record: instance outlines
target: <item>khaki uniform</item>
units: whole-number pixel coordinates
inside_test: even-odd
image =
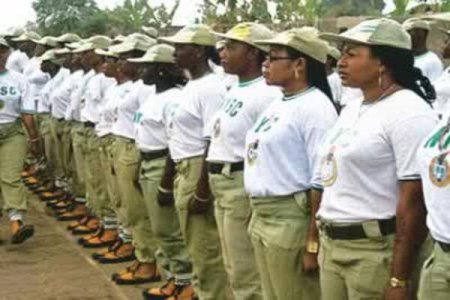
[[[78,202],[81,199],[85,199],[86,195],[85,164],[85,152],[84,148],[86,143],[86,135],[87,131],[82,122],[73,122],[71,132],[71,136],[73,156],[74,167],[73,178],[73,190]]]
[[[425,263],[423,267],[422,272],[418,296],[418,300],[445,300],[450,299],[450,252],[444,252],[440,245],[436,242],[432,255]]]
[[[155,262],[156,242],[152,233],[150,220],[146,212],[146,208],[142,196],[138,181],[139,177],[140,161],[140,155],[135,145],[134,141],[124,138],[116,136],[115,138],[113,154],[115,158],[114,164],[114,168],[116,175],[117,185],[120,202],[120,209],[122,216],[118,216],[123,225],[131,230],[133,237],[133,241],[135,248],[135,255],[140,262],[149,263]]]
[[[27,209],[26,194],[26,190],[23,184],[22,185],[20,174],[22,170],[27,151],[27,145],[26,136],[19,120],[17,122],[8,124],[0,125],[0,158],[0,186],[3,202],[3,208],[11,220],[18,220],[22,219],[23,214]]]
[[[55,157],[54,164],[55,168],[54,169],[54,174],[56,178],[60,179],[65,177],[64,171],[63,160],[63,141],[62,143],[63,128],[64,120],[58,120],[52,117],[51,125],[50,130],[51,128],[51,133],[53,141]]]
[[[227,164],[221,174],[209,174],[210,187],[215,199],[215,212],[216,220],[222,246],[224,264],[229,278],[235,299],[262,299],[261,283],[256,264],[254,250],[247,230],[251,215],[250,200],[244,191],[243,176],[243,171],[231,173]]]
[[[180,222],[181,229],[191,257],[197,282],[193,282],[200,299],[205,300],[217,300],[228,299],[227,297],[231,292],[228,285],[228,282],[223,262],[217,226],[214,215],[213,208],[209,211],[203,214],[199,214],[195,215],[188,212],[188,206],[189,200],[193,197],[201,171],[203,159],[199,157],[182,160],[177,166],[177,174],[174,183],[175,200]]]
[[[177,214],[175,206],[163,207],[159,205],[157,200],[158,190],[164,170],[166,161],[165,157],[147,161],[142,161],[141,166],[140,184],[142,188],[144,199],[148,214],[151,220],[153,233],[161,251],[157,251],[157,259],[164,269],[168,271],[168,277],[174,277],[176,282],[185,281],[191,281],[192,277],[192,265],[183,239]]]
[[[52,135],[52,119],[49,113],[44,113],[39,115],[40,120],[39,124],[39,128],[43,143],[44,152],[46,159],[46,175],[50,176],[54,176],[55,160],[56,162],[55,142]]]
[[[317,274],[307,275],[302,272],[302,260],[306,242],[307,230],[310,218],[310,210],[305,193],[298,193],[292,196],[259,198],[251,198],[253,213],[249,226],[249,231],[255,251],[256,260],[261,278],[264,298],[270,300],[294,299],[301,300],[320,300],[319,278]]]

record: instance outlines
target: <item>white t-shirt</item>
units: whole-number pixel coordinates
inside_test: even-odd
[[[219,65],[216,65],[214,62],[210,61],[209,65],[215,74],[219,75],[222,79],[228,91],[231,87],[232,87],[238,84],[239,80],[238,76],[226,73],[223,67]]]
[[[337,113],[330,99],[319,89],[313,87],[301,93],[290,97],[281,97],[270,104],[247,134],[246,141],[246,156],[244,172],[245,189],[250,196],[255,197],[285,196],[310,189],[315,181],[313,177],[315,166],[318,162],[317,155],[317,149],[322,141],[325,134],[333,125],[337,118]]]
[[[71,96],[73,91],[76,90],[80,83],[84,74],[83,70],[78,70],[67,77],[53,92],[50,97],[51,107],[52,105],[52,111],[51,113],[53,117],[57,119],[61,119],[65,118],[65,115],[71,101]]]
[[[248,82],[238,83],[228,91],[225,97],[225,101],[219,111],[217,111],[213,118],[213,128],[211,134],[211,143],[209,149],[207,160],[214,162],[229,162],[231,163],[244,161],[245,157],[245,141],[246,133],[255,123],[261,114],[273,100],[278,99],[283,95],[278,87],[268,86],[263,78],[260,77]]]
[[[324,191],[318,215],[323,218],[335,222],[359,222],[377,219],[387,219],[395,216],[399,197],[399,181],[420,179],[419,167],[416,161],[416,152],[422,140],[436,124],[436,115],[427,103],[410,90],[400,90],[378,102],[370,104],[365,104],[360,100],[348,104],[342,112],[336,124],[328,134],[319,152],[321,164],[315,171],[320,179],[318,183],[323,185]]]
[[[419,56],[415,56],[415,61],[414,66],[422,70],[423,75],[424,75],[429,78],[430,81],[432,82],[438,79],[441,75],[443,71],[444,67],[442,62],[438,56],[434,53],[431,51],[429,51]]]
[[[206,146],[212,127],[212,118],[216,111],[220,108],[223,103],[226,91],[226,87],[221,77],[214,73],[210,73],[198,79],[190,80],[183,89],[183,97],[173,119],[173,129],[169,145],[171,156],[175,161],[198,156],[202,156],[205,152]]]
[[[27,63],[24,68],[23,75],[28,79],[30,88],[30,95],[35,103],[37,111],[39,106],[38,102],[40,99],[40,92],[46,84],[51,78],[49,74],[41,71],[41,64],[40,60],[33,56]]]
[[[47,83],[39,93],[38,108],[38,112],[41,113],[49,113],[51,110],[51,104],[50,97],[54,90],[58,88],[63,81],[70,75],[70,71],[67,69],[62,67],[54,77],[48,82]]]
[[[327,76],[327,77],[333,97],[333,101],[337,104],[340,104],[342,99],[343,87],[338,72],[334,72]]]
[[[73,120],[81,122],[81,107],[82,99],[86,91],[87,84],[96,74],[94,70],[90,70],[88,73],[84,74],[77,87],[71,92],[70,99],[70,103],[66,111],[65,116],[65,120],[69,121]]]
[[[35,113],[35,104],[32,98],[29,94],[29,85],[27,79],[21,74],[14,71],[5,71],[0,74],[0,124],[3,124],[15,122],[19,118],[22,113]]]
[[[99,123],[99,106],[105,99],[105,93],[108,88],[116,83],[116,79],[106,77],[103,73],[98,73],[89,79],[85,87],[85,91],[81,99],[80,110],[81,121],[86,122]]]
[[[418,151],[417,157],[420,167],[421,174],[426,206],[428,211],[427,218],[427,224],[433,238],[444,243],[450,243],[450,158],[448,155],[450,151],[450,132],[444,133],[444,129],[449,119],[449,115],[447,113],[440,122],[422,142]],[[439,145],[441,142],[441,148]]]
[[[17,50],[12,51],[7,60],[6,64],[6,68],[9,70],[15,71],[22,74],[26,65],[29,60],[29,57],[23,52],[17,49]]]
[[[97,136],[101,137],[107,135],[111,133],[113,124],[117,121],[118,106],[123,99],[132,91],[133,81],[128,81],[123,83],[111,86],[105,93],[105,99],[99,107],[99,121],[96,125],[95,129]]]
[[[436,99],[433,105],[434,109],[440,114],[445,114],[450,112],[450,66],[442,74],[438,79],[433,82],[434,87],[436,92]]]
[[[141,105],[148,99],[148,101],[152,101],[150,95],[153,95],[155,92],[155,87],[153,86],[145,85],[142,80],[138,80],[133,86],[131,92],[126,95],[122,101],[120,101],[117,107],[117,119],[114,123],[112,127],[112,132],[113,134],[131,139],[135,138],[134,124],[134,120],[135,114],[138,110]]]
[[[182,98],[182,91],[181,87],[175,87],[164,92],[150,96],[148,100],[140,107],[134,118],[135,124],[135,140],[140,151],[149,152],[167,149],[169,136],[168,135],[170,120],[172,116],[173,108],[178,105],[178,101]]]

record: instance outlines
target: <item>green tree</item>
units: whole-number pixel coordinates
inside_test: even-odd
[[[98,18],[99,10],[94,0],[73,0],[69,1],[61,0],[35,0],[32,5],[36,13],[38,28],[41,33],[47,35],[58,35],[64,32],[74,32],[83,34],[83,23],[88,23],[92,21],[91,18],[95,17]]]
[[[392,15],[399,16],[403,16],[407,14],[407,7],[410,1],[411,0],[393,0],[393,1],[395,5],[395,9]]]

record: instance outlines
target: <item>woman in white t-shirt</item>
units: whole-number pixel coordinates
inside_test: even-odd
[[[417,157],[420,168],[427,212],[427,224],[431,235],[435,242],[433,253],[430,257],[424,264],[421,275],[421,279],[418,297],[421,300],[433,299],[434,300],[442,300],[450,298],[450,203],[450,175],[449,160],[448,156],[450,147],[450,115],[447,113],[440,122],[431,132],[426,138],[420,146]]]
[[[34,233],[34,227],[31,225],[25,225],[24,218],[27,208],[27,197],[25,188],[21,180],[21,173],[27,151],[27,137],[23,129],[24,126],[28,133],[28,141],[32,154],[38,159],[42,154],[42,150],[40,146],[40,140],[34,120],[35,106],[34,100],[29,94],[29,85],[27,80],[23,75],[11,70],[7,70],[5,66],[11,50],[7,42],[2,38],[0,38],[0,154],[0,188],[3,207],[2,208],[6,213],[10,222],[11,236],[12,243],[19,244],[31,237]]]
[[[338,64],[339,73],[344,85],[362,90],[365,98],[355,100],[347,104],[334,127],[327,135],[319,153],[321,164],[317,171],[319,182],[323,187],[323,193],[315,191],[315,198],[320,204],[317,214],[321,233],[319,263],[320,267],[322,299],[383,299],[384,295],[389,299],[407,299],[409,290],[414,288],[413,271],[420,247],[426,236],[424,204],[422,200],[419,170],[415,160],[415,153],[421,141],[437,122],[428,101],[434,97],[434,91],[428,80],[415,68],[409,34],[394,20],[378,19],[363,22],[340,35],[324,34],[323,38],[331,41],[344,42],[343,54]],[[311,233],[311,238],[315,238],[316,234]]]
[[[283,92],[259,117],[253,127],[247,132],[245,149],[246,155],[244,174],[245,189],[249,195],[253,212],[249,226],[249,230],[262,283],[263,293],[268,299],[320,299],[318,272],[311,263],[316,261],[317,247],[306,240],[310,216],[310,192],[314,182],[313,171],[317,163],[316,151],[326,131],[332,127],[337,117],[337,111],[333,103],[331,90],[328,83],[325,67],[328,49],[328,45],[317,37],[317,33],[306,27],[284,32],[269,40],[257,44],[270,46],[270,50],[264,65],[264,76],[268,84],[281,87]]]
[[[209,64],[210,59],[217,61],[217,54],[214,47],[216,40],[209,27],[204,25],[187,26],[171,37],[159,39],[175,45],[175,58],[177,65],[187,73],[189,79],[182,92],[182,97],[171,123],[170,128],[171,132],[169,142],[170,160],[168,160],[159,192],[160,201],[170,203],[174,196],[182,233],[192,260],[194,273],[198,279],[196,289],[199,298],[205,300],[225,300],[230,292],[228,281],[223,264],[218,231],[214,216],[213,201],[208,182],[207,164],[205,160],[212,126],[211,121],[215,112],[223,105],[226,88],[223,78],[212,71]],[[193,294],[180,294],[179,299],[193,299]],[[174,179],[174,168],[176,164],[176,174]]]

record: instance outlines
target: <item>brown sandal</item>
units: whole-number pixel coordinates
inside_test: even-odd
[[[141,277],[136,274],[139,270],[143,263],[138,262],[133,268],[124,272],[116,274],[113,275],[113,280],[119,285],[130,285],[157,282],[161,280],[161,276],[160,275],[157,267],[156,264],[153,264],[154,268],[153,273],[151,276],[147,277]]]
[[[112,264],[126,262],[132,261],[136,259],[135,255],[134,254],[134,249],[131,245],[131,243],[125,243],[121,242],[121,243],[118,247],[107,253],[103,256],[99,258],[98,257],[98,262],[102,264]],[[131,246],[131,253],[124,256],[120,256],[119,252],[123,246],[124,247],[126,246]]]

